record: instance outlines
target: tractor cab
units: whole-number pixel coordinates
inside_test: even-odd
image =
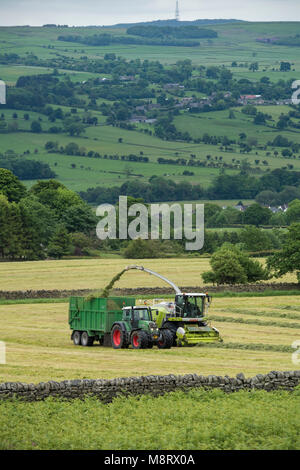
[[[123,321],[130,323],[133,329],[149,327],[151,325],[149,324],[153,322],[151,311],[150,307],[145,306],[141,307],[142,306],[133,306],[131,307],[124,307],[123,310]]]
[[[175,298],[175,312],[177,317],[186,318],[203,318],[208,307],[212,299],[207,294],[191,293],[183,293],[181,294],[177,294]]]

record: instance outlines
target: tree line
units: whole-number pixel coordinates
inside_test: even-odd
[[[141,38],[132,37],[128,36],[118,36],[112,35],[105,33],[107,34],[95,34],[90,36],[70,35],[60,35],[57,39],[64,42],[73,42],[83,44],[90,46],[108,46],[112,44],[129,44],[140,45],[163,46],[191,47],[196,47],[200,45],[198,41],[183,39],[176,39],[173,37],[162,36],[161,38],[149,38],[145,36]]]
[[[155,176],[152,176],[147,183],[136,181],[128,181],[121,186],[117,186],[110,188],[98,187],[89,189],[80,193],[81,197],[90,203],[97,204],[106,203],[116,203],[120,195],[126,195],[138,198],[143,198],[145,202],[178,201],[184,200],[215,199],[254,199],[260,192],[270,189],[279,193],[283,191],[286,186],[297,188],[300,184],[300,172],[276,169],[265,174],[259,178],[252,176],[242,171],[236,175],[228,174],[223,171],[214,179],[210,187],[205,190],[200,184],[194,185],[188,182],[177,183],[169,179]]]
[[[297,277],[298,282],[300,282],[300,222],[291,225],[286,233],[281,236],[281,248],[267,258],[266,267],[256,260],[250,259],[246,252],[238,245],[226,242],[214,252],[210,260],[212,270],[203,273],[202,278],[205,283],[222,284],[241,284],[252,283],[263,280],[268,280],[281,277],[288,273],[295,273]],[[243,234],[252,238],[255,233],[250,233],[248,227]]]
[[[97,222],[96,216],[90,207],[74,192],[55,180],[39,181],[28,190],[10,170],[0,168],[0,257],[11,260],[29,260],[42,259],[48,256],[58,258],[70,254],[88,254],[96,242],[94,233]]]
[[[193,39],[208,38],[214,38],[218,37],[218,33],[216,31],[206,28],[201,28],[197,26],[166,26],[144,25],[138,25],[130,27],[126,30],[128,35],[140,36],[146,38],[165,38],[165,37],[177,39],[188,39],[195,38]]]
[[[4,168],[13,172],[20,180],[24,180],[47,179],[56,178],[56,173],[50,168],[49,164],[34,160],[32,160],[14,155],[7,155],[0,154],[0,168]]]

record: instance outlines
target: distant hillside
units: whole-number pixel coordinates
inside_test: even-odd
[[[180,26],[184,26],[195,25],[193,26],[202,25],[212,25],[232,23],[247,23],[246,21],[235,19],[200,19],[192,21],[178,21],[174,19],[167,20],[157,20],[149,22],[129,23],[125,23],[108,26],[106,27],[113,28],[127,28],[133,26],[142,25],[165,26],[174,26],[172,27]]]

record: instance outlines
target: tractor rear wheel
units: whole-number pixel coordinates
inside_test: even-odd
[[[126,340],[126,338],[121,326],[117,325],[115,325],[112,330],[111,333],[111,343],[113,348],[116,349],[123,349],[128,347],[129,346]]]
[[[166,330],[161,330],[161,338],[157,343],[158,348],[161,349],[169,349],[172,347],[173,343],[173,336],[171,332],[169,330],[165,329]]]
[[[81,335],[81,345],[84,346],[92,346],[94,342],[94,337],[89,336],[87,332],[83,332]]]
[[[73,339],[72,337],[74,345],[77,346],[81,344],[81,333],[79,331],[75,331],[73,334]]]
[[[135,349],[146,349],[148,346],[149,342],[147,333],[141,330],[137,331],[135,331],[132,333],[131,340],[131,344],[134,350]]]

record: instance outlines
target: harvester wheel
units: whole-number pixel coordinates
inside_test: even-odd
[[[173,336],[171,332],[169,330],[165,329],[166,330],[161,330],[161,341],[160,339],[157,343],[158,348],[161,349],[169,349],[172,347],[173,343]]]
[[[115,349],[123,349],[128,347],[129,346],[126,340],[125,334],[124,333],[119,325],[115,325],[112,330],[111,333],[111,339],[112,347]]]
[[[81,344],[81,333],[79,331],[75,331],[73,334],[73,341],[74,345],[78,346],[79,345]]]
[[[148,337],[147,333],[141,330],[137,331],[135,331],[132,333],[131,340],[131,344],[134,350],[135,349],[145,349],[147,348],[149,344]]]

